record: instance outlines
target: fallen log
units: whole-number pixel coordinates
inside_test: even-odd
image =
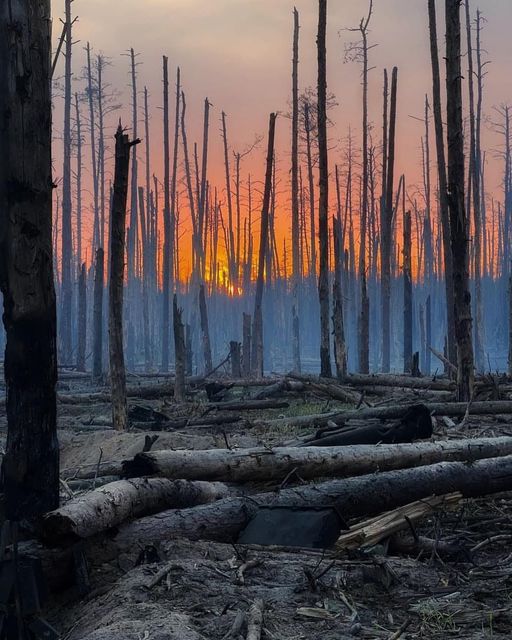
[[[459,491],[466,497],[476,497],[512,489],[512,456],[481,460],[468,464],[461,462],[442,462],[438,464],[332,481],[273,492],[251,495],[250,500],[243,497],[228,498],[212,504],[181,510],[170,510],[131,523],[121,529],[115,539],[117,545],[132,545],[138,540],[143,540],[145,544],[182,537],[194,540],[201,539],[234,542],[256,512],[259,505],[296,506],[336,506],[343,518],[368,517],[430,496],[447,494]]]
[[[398,404],[380,407],[371,407],[357,410],[345,411],[334,411],[322,414],[303,415],[266,421],[266,424],[276,427],[283,426],[307,426],[318,427],[325,426],[330,421],[341,424],[352,419],[376,418],[383,419],[400,419],[412,404]],[[423,403],[432,416],[464,417],[468,411],[468,415],[489,415],[512,414],[512,401],[483,401],[470,403],[469,408],[467,403],[455,402],[445,402]]]
[[[360,426],[344,425],[340,428],[336,425],[319,431],[313,438],[297,446],[341,446],[362,444],[399,443],[412,442],[419,439],[426,439],[432,437],[432,420],[429,410],[422,404],[409,406],[398,421],[384,423],[376,420],[376,424],[367,423]]]
[[[264,481],[280,481],[294,470],[303,479],[338,476],[343,477],[429,465],[444,461],[460,461],[471,462],[481,459],[512,455],[512,437],[498,437],[405,444],[379,445],[357,445],[342,447],[304,447],[260,448],[233,450],[227,449],[195,450],[158,450],[138,454],[131,460],[123,462],[123,474],[127,477],[148,476],[152,475],[172,479],[216,480],[237,483]]]
[[[71,500],[62,507],[46,514],[39,525],[39,535],[42,540],[52,545],[91,537],[95,534],[118,526],[127,520],[167,509],[173,509],[212,502],[233,495],[233,490],[223,483],[190,482],[185,480],[146,479],[122,480],[108,484]]]
[[[345,379],[346,383],[352,386],[378,386],[406,388],[451,391],[455,389],[455,383],[447,379],[426,377],[420,378],[415,377],[389,374],[349,374]]]

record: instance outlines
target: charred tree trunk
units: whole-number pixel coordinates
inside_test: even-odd
[[[85,263],[82,263],[78,285],[78,308],[77,357],[77,371],[81,372],[85,372],[86,368],[86,354],[87,332],[87,292],[86,269]]]
[[[412,266],[411,245],[411,219],[410,212],[407,212],[404,217],[403,242],[403,269],[404,291],[404,333],[403,337],[404,341],[404,373],[412,373],[413,338],[412,324],[413,316]]]
[[[0,286],[3,296],[4,313],[3,318],[7,338],[4,366],[8,430],[5,454],[2,467],[6,519],[15,521],[31,519],[59,505],[59,453],[56,428],[56,304],[53,280],[52,249],[52,180],[51,153],[50,38],[51,9],[49,0],[12,0],[1,4],[0,11],[0,161]]]
[[[86,91],[88,100],[89,112],[90,143],[91,153],[91,163],[93,186],[93,251],[96,251],[101,246],[99,220],[99,192],[98,169],[96,153],[96,135],[93,80],[92,75],[91,52],[90,44],[88,42],[86,46],[87,68],[87,89]]]
[[[382,241],[381,245],[382,311],[382,372],[390,372],[390,352],[391,340],[390,336],[391,322],[390,312],[391,298],[391,262],[393,239],[393,195],[395,148],[396,114],[397,92],[397,79],[398,69],[394,67],[392,73],[388,141],[389,146],[386,154],[388,165],[386,172],[386,184],[384,208],[384,216],[381,223],[381,235]]]
[[[320,353],[321,375],[328,378],[332,375],[330,355],[329,308],[329,253],[328,210],[328,157],[327,134],[327,112],[326,108],[327,96],[326,61],[327,0],[319,0],[319,12],[317,44],[318,78],[318,134],[319,156],[319,235],[320,249],[318,290],[320,307],[320,323],[321,327],[320,346]]]
[[[460,51],[461,45],[460,0],[446,0],[446,71],[447,105],[448,167],[448,202],[450,217],[451,247],[453,260],[453,284],[455,308],[455,334],[457,346],[457,369],[458,396],[460,401],[471,401],[473,392],[474,376],[472,333],[471,298],[469,280],[468,239],[468,222],[464,194],[464,154],[462,96],[462,81]]]
[[[72,90],[71,81],[72,71],[71,67],[72,59],[72,35],[71,0],[65,0],[65,22],[66,26],[65,51],[64,100],[63,153],[62,233],[61,238],[61,268],[62,288],[60,322],[61,355],[64,363],[69,364],[72,352],[72,252],[73,248],[72,235],[72,205],[71,182],[71,122]]]
[[[231,370],[231,374],[233,379],[241,379],[241,358],[240,343],[237,341],[230,341],[230,352]]]
[[[347,376],[347,352],[345,340],[345,336],[343,310],[343,300],[342,277],[343,269],[342,260],[341,227],[341,221],[338,219],[333,219],[334,266],[333,309],[334,349],[337,378],[341,381]]]
[[[127,426],[126,374],[125,369],[123,343],[123,300],[126,210],[129,176],[129,165],[131,149],[138,141],[130,141],[119,123],[116,135],[115,158],[115,171],[111,212],[110,265],[109,304],[109,344],[112,405],[112,422],[115,430],[125,430]]]
[[[206,303],[205,288],[204,284],[201,284],[199,290],[199,302],[200,318],[202,337],[205,375],[208,375],[213,369],[211,348],[209,327],[207,306]]]
[[[299,373],[301,369],[300,350],[300,322],[297,310],[299,306],[299,285],[301,278],[301,240],[299,216],[299,186],[298,131],[299,121],[298,88],[299,40],[299,14],[295,7],[293,13],[294,19],[293,42],[292,81],[292,144],[291,187],[292,209],[292,292],[293,296],[292,311],[293,349],[293,369]]]
[[[186,355],[185,332],[182,320],[182,311],[178,306],[176,293],[173,297],[173,325],[175,353],[175,374],[174,397],[177,403],[185,401],[185,377]]]
[[[429,24],[431,59],[433,87],[433,109],[435,129],[439,190],[439,202],[443,241],[443,249],[447,318],[447,330],[448,358],[451,362],[455,362],[457,358],[455,338],[455,317],[453,271],[453,259],[451,249],[450,215],[448,205],[448,192],[446,168],[441,100],[441,87],[437,32],[437,25],[435,0],[428,0]]]
[[[251,365],[251,315],[243,312],[243,334],[242,357],[242,374],[245,379],[249,378],[252,370]]]
[[[269,127],[265,182],[261,219],[258,273],[256,288],[253,320],[252,353],[252,366],[253,372],[256,377],[263,377],[263,327],[262,304],[266,258],[269,241],[269,213],[272,184],[272,176],[274,156],[274,146],[276,114],[271,112],[269,122]]]
[[[104,287],[104,249],[98,248],[96,255],[95,267],[93,313],[93,361],[92,374],[93,380],[98,381],[102,378],[103,374],[103,309]]]

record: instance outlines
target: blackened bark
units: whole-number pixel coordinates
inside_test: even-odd
[[[318,134],[319,156],[319,239],[320,245],[318,290],[320,306],[320,323],[321,327],[320,352],[321,376],[328,377],[332,376],[330,354],[329,307],[329,256],[328,223],[328,165],[326,95],[327,90],[326,67],[326,37],[327,15],[327,0],[319,0],[319,12],[317,44],[318,78]]]
[[[263,361],[263,331],[262,304],[266,257],[269,243],[269,215],[270,201],[272,186],[272,175],[274,155],[274,146],[276,114],[271,112],[269,120],[269,127],[265,182],[261,219],[259,254],[258,273],[256,288],[254,313],[253,318],[252,359],[251,366],[256,377],[262,377],[264,368]]]
[[[173,300],[173,326],[175,353],[175,374],[174,397],[177,402],[183,402],[185,399],[185,367],[186,355],[185,332],[182,320],[182,309],[178,308],[177,297],[174,293]]]
[[[206,301],[205,288],[204,284],[201,284],[199,290],[199,302],[200,318],[202,337],[204,364],[205,375],[208,375],[213,369],[211,348],[209,327],[207,306]]]
[[[78,314],[77,357],[77,370],[83,373],[86,369],[86,354],[87,332],[87,293],[86,270],[86,266],[84,262],[81,267],[78,285]]]
[[[411,247],[411,216],[409,211],[404,215],[403,236],[403,269],[404,291],[404,307],[403,311],[404,317],[404,332],[403,336],[404,344],[404,373],[412,373],[413,339],[412,323],[413,317],[412,264]]]
[[[131,142],[124,132],[120,122],[116,134],[115,159],[115,170],[111,211],[110,266],[109,301],[109,343],[112,404],[112,422],[115,430],[125,430],[127,426],[127,420],[126,377],[123,344],[123,297],[125,250],[126,209],[129,175],[129,165],[131,149],[138,141]]]
[[[458,371],[457,380],[459,401],[471,401],[474,383],[474,368],[472,334],[471,298],[469,282],[468,235],[468,222],[464,194],[464,154],[462,96],[461,47],[460,0],[446,0],[445,6],[446,16],[446,66],[447,112],[448,162],[448,202],[450,217],[451,246],[453,261],[453,284],[455,308],[455,335],[457,346],[457,365]]]
[[[104,250],[100,248],[96,251],[95,271],[93,301],[93,362],[92,375],[93,379],[97,381],[101,379],[103,375],[103,309],[104,287]]]
[[[251,318],[250,314],[243,313],[243,334],[242,357],[242,369],[243,377],[247,379],[251,374]]]
[[[4,313],[3,317],[7,340],[4,363],[8,433],[2,468],[6,518],[15,521],[32,518],[57,507],[59,502],[59,453],[56,428],[56,307],[52,259],[52,186],[51,163],[50,29],[51,15],[50,0],[13,0],[0,4],[0,158],[0,287],[3,295]]]

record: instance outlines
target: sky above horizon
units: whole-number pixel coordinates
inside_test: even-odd
[[[123,122],[130,123],[127,50],[132,46],[138,54],[138,89],[148,86],[152,116],[152,169],[161,175],[161,79],[162,55],[168,55],[171,79],[178,64],[181,69],[183,86],[186,93],[190,144],[201,141],[203,100],[207,96],[212,104],[210,176],[222,188],[222,149],[220,135],[220,114],[223,109],[228,115],[228,132],[231,149],[243,151],[258,135],[265,135],[270,111],[288,113],[291,90],[291,48],[294,4],[300,13],[300,90],[316,85],[316,37],[318,2],[311,0],[213,0],[208,3],[194,0],[75,0],[71,8],[78,19],[73,28],[75,90],[80,91],[84,85],[80,77],[84,59],[83,47],[88,40],[96,53],[103,52],[111,60],[106,79],[120,94]],[[374,48],[370,52],[370,119],[374,126],[375,145],[380,142],[383,69],[398,66],[397,176],[406,171],[409,183],[419,181],[423,126],[416,118],[423,118],[425,94],[430,93],[431,81],[426,0],[375,0],[369,39]],[[343,62],[345,45],[359,37],[347,29],[357,26],[368,10],[368,0],[330,0],[328,4],[328,88],[335,96],[338,104],[330,115],[333,125],[329,131],[331,172],[335,163],[342,163],[344,143],[350,126],[358,144],[361,134],[361,89],[359,64]],[[484,59],[489,60],[485,82],[484,115],[494,120],[493,106],[512,100],[512,50],[509,33],[512,22],[512,2],[506,0],[471,1],[473,15],[479,7],[486,19],[483,33]],[[483,144],[490,160],[487,190],[499,194],[501,168],[498,160],[492,158],[501,141],[488,124],[483,129]],[[290,130],[289,119],[279,118],[277,132],[278,159],[285,176],[288,170]],[[260,180],[264,172],[263,145],[244,162],[243,172],[257,172]],[[55,45],[60,34],[59,18],[63,15],[64,0],[52,0]],[[57,137],[62,128],[61,100],[57,100],[54,120]],[[444,3],[438,2],[440,48],[444,47],[442,16]],[[108,122],[111,132],[117,122],[117,112]],[[56,151],[56,173],[60,176],[59,155]],[[63,62],[61,58],[56,75],[62,74]],[[288,189],[283,178],[282,191]],[[464,72],[468,62],[463,59]]]

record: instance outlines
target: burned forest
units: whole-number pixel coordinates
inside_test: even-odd
[[[1,0],[0,5],[0,397],[0,640],[446,640],[503,640],[512,634],[512,99],[509,2],[469,0],[255,0],[145,0]]]

